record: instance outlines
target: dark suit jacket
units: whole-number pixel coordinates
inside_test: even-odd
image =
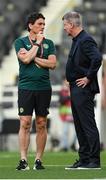
[[[75,78],[77,79],[78,78],[84,77],[86,76],[89,80],[90,78],[90,82],[89,84],[91,91],[95,93],[99,93],[99,89],[97,77],[97,73],[101,65],[102,60],[102,56],[99,50],[95,41],[88,33],[83,30],[77,37],[75,37],[76,42],[74,48],[73,47],[72,53],[70,53],[68,61],[74,61],[74,64],[77,70],[78,75],[79,76]],[[67,79],[67,80],[71,82],[71,79]],[[66,73],[71,73],[69,72],[68,72]],[[67,67],[66,70],[67,72]],[[71,69],[70,70],[71,72]]]

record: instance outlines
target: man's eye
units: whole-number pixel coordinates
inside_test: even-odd
[[[44,25],[46,24],[40,23],[38,24],[40,25]]]

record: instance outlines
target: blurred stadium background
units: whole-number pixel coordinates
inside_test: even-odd
[[[71,40],[65,35],[63,31],[63,27],[61,19],[64,13],[70,10],[75,10],[83,14],[84,28],[94,37],[98,44],[101,52],[103,55],[103,65],[98,74],[101,90],[101,94],[97,95],[95,102],[95,108],[97,123],[100,132],[101,146],[101,150],[106,148],[106,89],[106,0],[42,0],[36,1],[38,0],[0,0],[0,64],[0,151],[14,151],[18,150],[18,134],[19,122],[17,112],[17,92],[18,70],[18,64],[14,48],[14,41],[17,37],[22,36],[26,34],[25,23],[27,14],[33,11],[39,12],[43,13],[46,18],[46,23],[45,36],[53,40],[56,46],[57,52],[57,61],[58,59],[57,67],[54,71],[50,72],[51,76],[53,91],[52,99],[50,109],[50,113],[48,117],[48,139],[46,147],[47,150],[59,150],[59,143],[62,131],[61,129],[62,123],[60,119],[58,110],[59,104],[59,93],[65,72],[65,67],[68,53],[70,48]],[[31,132],[31,137],[30,150],[35,150],[35,136],[34,134],[35,130],[33,124],[34,119],[33,118]],[[72,139],[73,131],[71,128],[70,133],[70,142]]]

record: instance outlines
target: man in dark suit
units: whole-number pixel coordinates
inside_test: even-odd
[[[76,12],[69,12],[64,15],[62,19],[64,24],[64,29],[68,35],[72,37],[73,39],[71,50],[70,50],[67,63],[66,66],[66,77],[70,84],[71,96],[72,107],[72,111],[74,119],[74,122],[77,135],[79,144],[79,160],[77,161],[72,165],[65,168],[66,169],[91,169],[100,169],[101,165],[100,164],[100,144],[99,133],[96,124],[94,112],[94,98],[96,93],[99,93],[99,88],[97,78],[97,73],[101,65],[102,57],[98,49],[97,45],[95,41],[83,28],[82,23],[82,19],[80,14]]]

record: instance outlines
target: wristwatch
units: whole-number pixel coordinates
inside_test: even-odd
[[[33,45],[40,47],[40,44],[36,43],[33,43]]]

